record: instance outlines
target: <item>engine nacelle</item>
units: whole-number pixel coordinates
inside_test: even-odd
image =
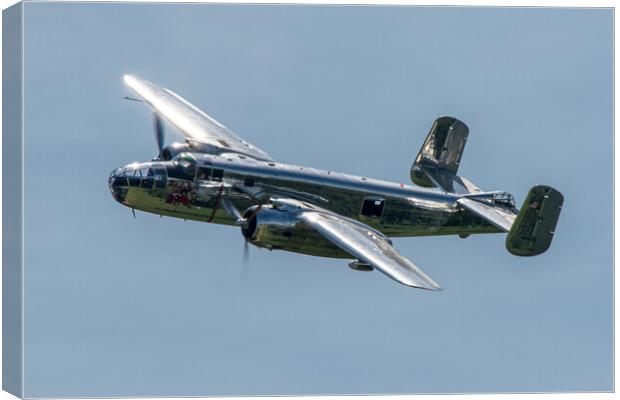
[[[351,256],[333,244],[313,229],[307,226],[292,212],[278,209],[270,205],[254,206],[245,211],[243,216],[247,221],[242,227],[242,233],[246,240],[255,246],[262,247],[272,250],[279,249],[294,252],[324,257],[341,258],[351,258]]]
[[[192,148],[188,144],[175,142],[163,148],[161,155],[164,161],[168,161],[174,158],[177,154],[188,151],[192,151]]]

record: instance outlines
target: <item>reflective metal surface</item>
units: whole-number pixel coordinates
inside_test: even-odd
[[[125,74],[123,82],[146,102],[152,106],[159,114],[176,127],[198,148],[214,153],[223,153],[229,151],[247,155],[260,160],[271,160],[270,156],[265,152],[250,143],[243,140],[223,125],[193,105],[170,90],[159,86],[135,76]]]
[[[564,199],[562,194],[549,186],[539,185],[531,188],[526,197],[519,213],[506,239],[506,246],[508,251],[512,254],[520,256],[533,256],[543,253],[548,250],[554,235],[556,226],[562,207]]]
[[[317,212],[306,212],[301,214],[302,220],[307,224],[322,234],[332,242],[350,254],[354,255],[358,260],[379,270],[391,278],[405,285],[430,290],[440,290],[440,286],[410,261],[398,253],[391,244],[381,237],[359,225],[355,224],[333,215]]]
[[[256,246],[335,258],[353,258],[350,268],[366,271],[377,269],[398,282],[409,286],[433,290],[439,289],[439,285],[393,247],[389,236],[458,235],[463,238],[472,234],[508,232],[515,253],[538,250],[520,250],[532,244],[518,238],[514,222],[518,213],[512,195],[504,192],[483,192],[466,179],[456,175],[469,130],[465,124],[452,117],[441,117],[434,124],[412,167],[411,178],[421,187],[276,162],[263,151],[248,143],[171,91],[136,77],[126,76],[124,82],[161,116],[174,125],[186,136],[186,142],[163,146],[163,127],[156,123],[156,136],[159,155],[156,161],[132,164],[113,170],[107,181],[114,200],[130,208],[156,214],[192,220],[239,226],[245,239]],[[536,214],[542,217],[551,216],[554,220],[544,226],[556,225],[558,212]],[[555,199],[561,198],[559,192],[549,189]],[[547,248],[551,238],[548,233],[545,239]]]
[[[425,187],[436,187],[448,192],[462,194],[480,192],[477,187],[466,179],[457,175],[458,170],[470,129],[461,121],[453,117],[444,116],[436,119],[423,145],[410,169],[410,175],[412,182]]]

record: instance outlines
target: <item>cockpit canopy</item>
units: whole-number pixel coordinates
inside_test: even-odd
[[[133,163],[123,167],[115,169],[110,175],[109,180],[110,187],[137,187],[149,189],[156,188],[164,188],[168,178],[188,180],[208,180],[221,181],[223,170],[214,168],[199,166],[195,156],[189,153],[180,153],[172,160],[168,162],[159,162]]]
[[[124,167],[115,169],[110,175],[110,183],[115,186],[130,186],[148,188],[152,188],[154,184],[159,188],[164,188],[167,175],[164,163],[133,163]]]
[[[188,177],[182,179],[193,179],[196,171],[197,160],[192,154],[188,153],[179,153],[172,161],[172,165],[180,170],[182,174]]]

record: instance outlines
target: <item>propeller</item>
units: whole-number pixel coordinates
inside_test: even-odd
[[[249,262],[249,239],[245,235],[244,230],[247,229],[248,225],[253,218],[255,218],[256,214],[260,211],[263,205],[259,204],[251,213],[251,214],[241,220],[238,220],[238,225],[241,225],[242,231],[244,238],[244,257],[243,259],[246,266]]]
[[[244,230],[247,229],[249,223],[263,207],[262,203],[260,204],[250,213],[245,216],[238,210],[230,200],[224,199],[221,203],[223,207],[229,215],[235,219],[235,225],[240,226],[241,228],[244,239],[243,260],[245,266],[249,263],[249,241],[245,234]]]
[[[222,205],[227,212],[231,217],[235,218],[235,224],[243,229],[244,229],[248,222],[248,219],[244,218],[240,211],[232,204],[233,203],[226,199],[222,201]],[[245,266],[249,263],[249,246],[247,238],[246,239],[244,235],[244,239],[243,260]]]
[[[250,264],[249,263],[249,245],[248,240],[244,238],[243,260],[244,265]]]
[[[164,126],[163,122],[157,113],[153,113],[154,122],[154,126],[156,142],[158,150],[158,154],[156,159],[161,160],[162,158],[162,153],[164,141]]]
[[[241,281],[243,282],[247,282],[250,276],[249,259],[250,255],[249,254],[249,243],[248,241],[244,236],[243,241],[244,239],[243,260],[241,272]]]

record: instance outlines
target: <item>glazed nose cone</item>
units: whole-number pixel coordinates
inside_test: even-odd
[[[108,180],[108,185],[113,198],[117,201],[123,203],[124,199],[127,192],[128,185],[128,181],[126,176],[119,167],[110,173]]]

